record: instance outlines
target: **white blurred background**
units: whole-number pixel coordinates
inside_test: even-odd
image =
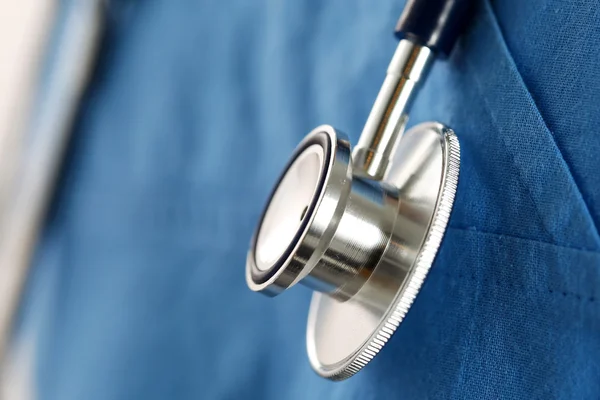
[[[18,246],[5,238],[12,233],[6,225],[11,209],[9,204],[16,188],[18,177],[17,171],[21,162],[22,146],[32,111],[33,100],[51,26],[54,18],[55,2],[48,0],[2,0],[0,4],[0,236],[0,296],[0,356],[4,355],[4,349],[10,330],[11,319],[17,307],[20,289],[24,283],[27,269],[29,244],[33,239],[28,240],[24,237],[17,238]],[[30,369],[23,365],[19,366],[13,363],[10,369],[2,369],[0,384],[0,399],[32,399],[31,386],[28,377]],[[27,237],[36,230],[29,227]]]

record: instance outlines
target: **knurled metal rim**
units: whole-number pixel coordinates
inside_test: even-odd
[[[458,182],[460,166],[460,143],[452,130],[446,129],[444,133],[446,151],[444,152],[446,160],[446,171],[444,171],[440,194],[432,219],[431,224],[424,241],[419,255],[411,272],[392,307],[374,335],[366,342],[350,364],[338,371],[332,372],[319,371],[320,375],[330,380],[339,381],[351,377],[369,363],[378,353],[392,336],[406,315],[417,295],[432,265],[441,244],[450,216],[455,197]]]

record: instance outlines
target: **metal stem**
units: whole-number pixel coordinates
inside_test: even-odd
[[[435,55],[428,47],[419,45],[407,39],[402,39],[398,46],[388,68],[386,77],[362,132],[358,144],[353,152],[353,171],[355,175],[367,177],[377,180],[383,180],[389,167],[390,160],[402,135],[408,118],[408,114],[419,85],[426,75]]]

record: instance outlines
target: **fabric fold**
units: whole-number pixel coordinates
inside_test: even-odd
[[[564,159],[523,81],[506,47],[490,6],[487,2],[478,10],[474,25],[466,35],[449,61],[435,66],[432,76],[415,108],[415,120],[438,118],[456,131],[462,146],[461,173],[458,194],[451,225],[462,227],[474,227],[485,231],[534,239],[569,247],[600,250],[600,239],[591,214]]]

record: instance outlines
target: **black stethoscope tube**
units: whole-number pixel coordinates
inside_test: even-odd
[[[467,25],[473,11],[474,0],[408,0],[395,29],[395,34],[398,39],[408,39],[429,48],[442,57],[448,57],[455,43]]]

